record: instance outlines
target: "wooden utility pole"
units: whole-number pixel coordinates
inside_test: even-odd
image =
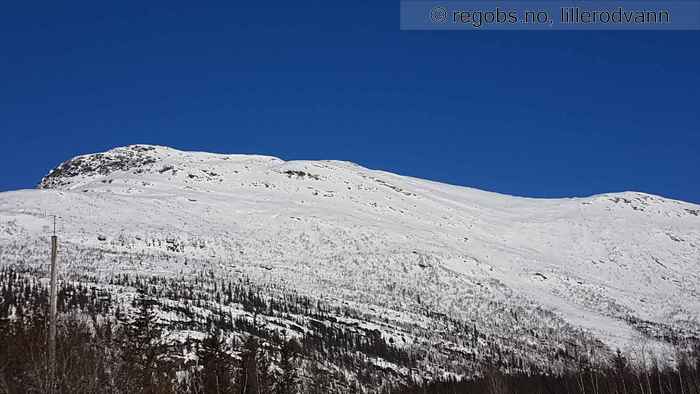
[[[50,291],[50,320],[48,344],[49,349],[49,377],[50,393],[55,393],[56,367],[56,325],[57,303],[57,247],[56,224],[56,216],[53,216],[54,224],[54,229],[53,234],[51,237],[51,268]]]

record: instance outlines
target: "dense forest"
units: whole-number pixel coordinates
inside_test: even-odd
[[[432,382],[400,389],[396,392],[408,394],[430,393],[445,394],[463,393],[488,394],[556,394],[562,393],[573,394],[696,394],[700,393],[700,346],[696,345],[690,353],[679,354],[678,364],[674,367],[660,365],[651,357],[647,366],[631,363],[625,355],[618,351],[605,365],[597,368],[583,365],[578,369],[555,375],[542,371],[532,374],[505,374],[496,369],[486,370],[477,378],[461,381],[449,380]]]
[[[74,312],[62,314],[58,324],[57,352],[55,379],[51,379],[47,352],[46,305],[39,303],[26,310],[20,310],[13,319],[0,319],[0,392],[5,393],[275,393],[297,393],[300,389],[298,359],[302,351],[299,343],[293,340],[268,343],[250,334],[242,344],[226,340],[221,329],[212,326],[206,335],[198,341],[188,338],[181,342],[164,340],[164,328],[154,312],[152,300],[142,291],[134,301],[136,312],[128,319],[113,321],[96,315]],[[79,292],[75,298],[70,298],[69,303],[98,312],[100,303],[93,293]]]
[[[678,343],[674,365],[655,359],[650,351],[629,355],[618,351],[603,359],[588,357],[585,352],[561,357],[569,360],[565,369],[544,368],[495,349],[493,359],[476,362],[472,374],[461,376],[446,374],[428,379],[421,372],[420,359],[428,356],[385,341],[378,331],[351,330],[325,322],[333,319],[323,306],[308,299],[287,294],[282,300],[271,298],[242,283],[215,283],[215,292],[199,293],[202,286],[188,286],[183,283],[168,285],[166,278],[116,276],[110,279],[109,286],[134,289],[130,298],[112,288],[67,281],[62,282],[58,294],[59,318],[55,378],[51,379],[47,351],[47,318],[48,292],[44,282],[31,272],[5,268],[0,271],[0,393],[227,393],[256,394],[289,393],[502,393],[661,394],[665,393],[700,394],[700,344],[690,338]],[[313,317],[313,330],[290,327],[289,331],[274,330],[261,323],[262,316],[274,316],[283,312]],[[240,317],[218,312],[206,304],[209,300],[217,304],[239,304],[247,314]],[[370,361],[371,356],[417,372],[406,377]],[[465,326],[464,337],[474,337],[474,329]],[[167,299],[177,299],[183,302],[169,303]],[[207,281],[206,274],[197,280]]]

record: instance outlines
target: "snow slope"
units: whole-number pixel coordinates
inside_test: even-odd
[[[0,264],[41,264],[46,260],[45,241],[51,230],[49,215],[60,215],[61,258],[68,271],[86,271],[104,279],[117,272],[147,272],[176,275],[194,267],[187,260],[209,267],[222,274],[243,273],[262,283],[276,283],[333,304],[353,305],[382,317],[388,326],[407,323],[435,327],[425,310],[490,327],[493,332],[509,333],[485,305],[523,305],[525,312],[542,309],[563,322],[591,333],[611,347],[629,347],[644,333],[660,341],[669,336],[700,336],[700,206],[637,192],[598,195],[585,198],[553,199],[520,198],[423,180],[370,169],[342,161],[284,161],[275,157],[184,152],[161,146],[136,145],[78,157],[61,164],[41,181],[39,189],[0,193]],[[82,259],[95,251],[100,251],[99,258]]]

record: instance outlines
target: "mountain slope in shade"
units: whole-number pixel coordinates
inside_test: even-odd
[[[71,159],[47,174],[37,189],[0,193],[0,264],[44,265],[51,220],[46,215],[60,215],[61,260],[68,280],[87,275],[97,283],[106,283],[117,273],[132,273],[178,277],[205,270],[220,278],[243,277],[269,289],[287,289],[333,307],[344,306],[362,313],[352,318],[338,316],[336,322],[378,331],[382,337],[402,348],[439,346],[442,353],[485,354],[489,340],[516,347],[528,359],[546,363],[548,353],[538,349],[538,342],[563,347],[582,330],[605,349],[628,348],[643,340],[663,353],[667,341],[700,335],[700,206],[637,192],[605,194],[585,198],[539,199],[514,197],[372,170],[343,161],[284,161],[275,157],[184,152],[160,146],[135,145]],[[465,327],[474,327],[491,340],[463,339]],[[290,321],[261,318],[271,327],[290,328]],[[440,365],[445,360],[424,361]]]

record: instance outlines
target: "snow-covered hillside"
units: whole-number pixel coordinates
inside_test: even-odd
[[[0,264],[45,265],[52,222],[48,215],[57,215],[65,279],[87,278],[100,284],[121,273],[180,277],[204,270],[221,279],[243,276],[258,286],[294,292],[332,307],[348,307],[362,314],[345,323],[381,332],[382,337],[399,347],[436,346],[465,354],[482,354],[486,345],[464,333],[463,327],[473,327],[504,346],[536,347],[537,340],[560,346],[577,335],[592,335],[610,348],[628,348],[644,338],[662,350],[665,339],[700,336],[700,206],[641,193],[627,192],[566,199],[538,199],[514,197],[387,173],[340,161],[284,161],[275,157],[184,152],[160,146],[135,145],[71,159],[47,174],[37,189],[0,193]],[[529,359],[545,361],[546,353],[532,349]],[[289,329],[291,322],[268,320],[268,324]]]

